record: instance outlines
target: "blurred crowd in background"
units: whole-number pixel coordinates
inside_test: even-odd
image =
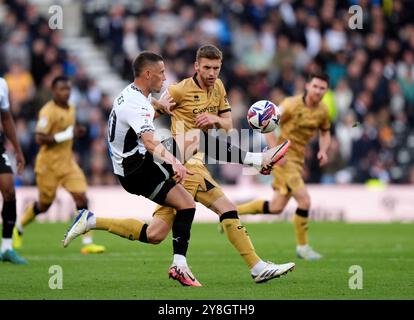
[[[268,99],[278,104],[284,97],[303,93],[307,73],[322,69],[331,77],[330,88],[324,99],[329,108],[333,137],[327,166],[320,168],[316,159],[317,139],[313,140],[306,151],[305,181],[313,183],[364,183],[368,181],[379,181],[383,183],[414,183],[414,2],[399,0],[363,0],[359,1],[309,0],[298,1],[280,0],[163,0],[117,1],[91,0],[82,2],[83,35],[92,37],[95,44],[105,52],[111,65],[126,81],[132,81],[131,62],[141,50],[151,50],[162,54],[166,63],[166,86],[194,74],[193,64],[197,48],[203,44],[212,43],[218,46],[224,54],[221,76],[227,90],[235,127],[247,129],[246,115],[248,107],[257,100]],[[38,110],[50,97],[50,82],[56,75],[65,74],[73,78],[73,93],[71,99],[77,108],[78,123],[87,126],[87,134],[75,142],[75,153],[91,185],[116,184],[107,152],[106,137],[106,123],[113,99],[98,88],[94,79],[89,78],[76,56],[65,51],[61,45],[62,32],[49,29],[47,19],[40,15],[36,7],[25,0],[3,0],[6,10],[0,24],[0,73],[9,84],[12,109],[27,165],[24,175],[18,179],[20,184],[34,185],[33,165],[37,148],[33,135]],[[216,180],[225,183],[238,183],[241,175],[241,167],[236,165],[212,166]],[[347,9],[357,3],[362,9],[362,27],[354,29],[349,26],[350,14]],[[254,180],[264,183],[270,178],[251,176]]]

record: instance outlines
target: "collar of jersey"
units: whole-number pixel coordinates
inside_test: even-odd
[[[131,87],[132,89],[137,91],[144,95],[141,89],[137,87],[133,82],[131,85]]]
[[[197,86],[201,89],[202,89],[197,79],[197,72],[193,75],[193,79]]]

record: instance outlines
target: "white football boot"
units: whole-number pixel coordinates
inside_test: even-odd
[[[79,213],[72,224],[69,228],[64,237],[63,244],[65,248],[70,244],[70,242],[79,236],[89,231],[88,224],[88,219],[93,216],[93,213],[86,209],[80,209]]]
[[[302,259],[311,261],[312,260],[318,260],[322,258],[322,255],[315,251],[308,245],[303,245],[305,246],[297,246],[296,251],[298,257]]]
[[[293,271],[295,267],[295,263],[291,262],[283,264],[279,264],[279,265],[271,262],[267,262],[265,267],[258,275],[254,276],[252,275],[253,280],[257,283],[261,283],[265,282],[274,278],[278,278],[282,275],[286,275],[289,271]]]

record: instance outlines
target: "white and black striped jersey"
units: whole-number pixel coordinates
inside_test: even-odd
[[[139,88],[133,84],[129,84],[115,99],[108,123],[108,134],[109,150],[112,161],[114,173],[121,176],[126,176],[134,172],[141,167],[146,150],[141,138],[142,133],[155,130],[153,122],[155,111],[151,104],[151,95],[145,97]]]
[[[6,81],[2,78],[0,76],[0,111],[8,111],[9,109],[9,96],[8,98],[9,92],[8,87]]]
[[[5,80],[5,79],[0,77],[0,112],[4,112],[9,110],[10,106],[9,101],[9,92],[7,83]],[[1,131],[0,132],[0,144],[4,143],[3,142],[3,135]],[[0,116],[1,118],[1,113]]]

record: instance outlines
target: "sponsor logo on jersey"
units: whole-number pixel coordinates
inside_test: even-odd
[[[208,107],[200,108],[194,108],[193,111],[194,114],[200,114],[206,112],[213,113],[213,114],[217,113],[218,107],[219,106],[206,106]]]

